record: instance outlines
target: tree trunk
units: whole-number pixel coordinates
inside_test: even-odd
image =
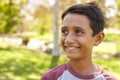
[[[58,24],[58,10],[59,12],[58,7],[58,0],[55,0],[54,9],[54,26],[53,30],[54,34],[54,42],[53,55],[55,57],[59,57],[60,56],[59,51],[59,42],[58,39],[59,41],[58,37],[59,38],[58,34],[59,30],[58,32],[59,29]]]

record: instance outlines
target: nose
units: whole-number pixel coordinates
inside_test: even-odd
[[[65,41],[65,43],[68,44],[70,44],[74,42],[74,37],[72,33],[70,33],[66,36]]]

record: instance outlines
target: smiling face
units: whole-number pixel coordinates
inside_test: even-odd
[[[91,55],[93,46],[98,45],[97,38],[97,34],[96,36],[92,36],[93,32],[90,26],[90,22],[87,16],[78,14],[70,13],[66,15],[63,20],[61,30],[62,35],[61,38],[61,44],[64,50],[65,51],[68,58],[77,60],[85,58],[91,58]]]

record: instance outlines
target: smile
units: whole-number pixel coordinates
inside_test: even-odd
[[[75,47],[68,46],[64,47],[68,50],[74,50],[79,49],[79,47]]]

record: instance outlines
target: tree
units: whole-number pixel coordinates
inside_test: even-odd
[[[33,14],[34,18],[34,20],[37,20],[37,24],[36,22],[35,25],[36,29],[40,35],[43,35],[47,33],[49,33],[53,30],[51,30],[53,25],[52,22],[53,22],[53,18],[52,13],[53,9],[50,7],[48,8],[44,6],[41,5],[37,7],[35,13]]]
[[[119,30],[120,28],[120,0],[117,0],[117,3],[118,11],[116,16],[117,20],[116,26]]]
[[[15,32],[13,28],[18,25],[19,25],[21,17],[20,14],[20,9],[18,5],[17,5],[13,2],[11,1],[13,0],[8,0],[10,1],[6,2],[3,0],[1,0],[0,3],[0,22],[1,28],[0,29],[0,33],[11,33]]]
[[[118,11],[119,10],[120,12],[120,0],[117,0]]]
[[[54,26],[53,30],[54,34],[54,42],[53,55],[55,57],[59,57],[60,53],[59,55],[59,42],[58,39],[59,41],[58,37],[59,39],[58,35],[59,37],[58,32],[59,32],[58,23],[58,10],[59,12],[58,5],[58,0],[55,0],[54,9]]]

